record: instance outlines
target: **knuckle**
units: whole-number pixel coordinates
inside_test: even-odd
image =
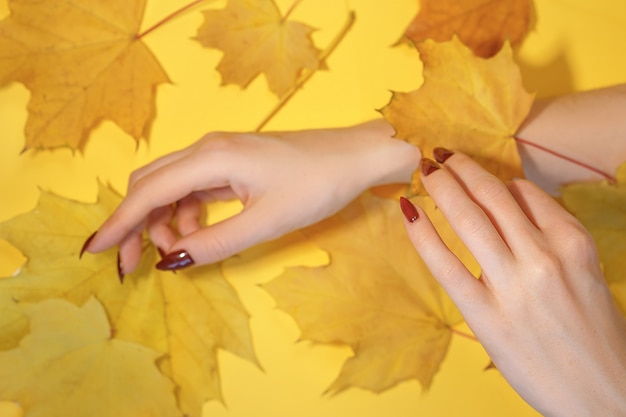
[[[591,234],[580,224],[573,224],[564,235],[561,250],[564,255],[571,258],[585,261],[595,257],[596,250],[595,241]]]
[[[127,189],[129,190],[133,188],[136,183],[142,178],[144,177],[144,171],[143,167],[132,172],[129,177]]]
[[[131,174],[131,180],[129,181],[129,185],[128,189],[129,193],[136,193],[140,192],[145,188],[147,183],[146,178],[148,177],[141,175],[140,175],[133,177]]]
[[[478,216],[476,210],[467,208],[457,211],[452,217],[452,223],[456,225],[459,230],[463,230],[468,233],[473,234],[479,233],[485,226],[485,222],[482,216]]]
[[[503,183],[491,176],[485,176],[480,179],[472,186],[470,191],[473,194],[477,201],[487,201],[492,200],[502,195],[507,190]]]

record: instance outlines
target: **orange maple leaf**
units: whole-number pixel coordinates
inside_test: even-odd
[[[404,37],[416,43],[429,39],[437,41],[447,41],[456,35],[479,56],[489,57],[497,53],[507,39],[514,46],[520,44],[534,24],[534,9],[532,0],[421,0],[420,10],[405,32]]]
[[[29,115],[25,126],[26,148],[51,148],[65,146],[82,150],[86,143],[90,130],[105,118],[111,120],[137,140],[148,135],[155,113],[154,100],[156,85],[170,81],[159,63],[137,34],[144,11],[145,0],[50,0],[36,2],[23,0],[9,0],[11,14],[0,23],[0,86],[16,80],[30,90],[31,96],[28,106]]]
[[[282,16],[278,8],[273,0],[258,0],[253,2],[242,0],[229,0],[226,7],[221,10],[209,10],[204,12],[205,21],[200,27],[196,38],[203,46],[222,50],[224,55],[217,68],[221,72],[223,84],[236,84],[244,88],[262,72],[266,77],[270,90],[280,97],[288,93],[296,84],[303,70],[317,70],[320,66],[320,51],[314,46],[311,36],[313,29],[302,23],[291,21]]]
[[[498,54],[488,59],[477,57],[455,36],[451,41],[439,42],[428,40],[417,45],[424,67],[424,83],[419,89],[408,93],[395,92],[389,104],[382,109],[382,114],[396,130],[396,136],[418,146],[425,156],[431,156],[434,148],[439,146],[466,153],[478,160],[485,168],[504,180],[524,176],[514,136],[530,110],[535,97],[524,90],[519,69],[513,59],[511,48],[507,43]],[[414,175],[413,190],[417,192],[422,191],[419,175]]]
[[[289,268],[280,276],[263,286],[276,300],[278,307],[290,314],[297,322],[302,333],[301,339],[326,344],[345,344],[352,348],[355,355],[346,361],[337,380],[329,387],[329,392],[338,392],[350,387],[358,387],[378,392],[388,389],[403,381],[416,379],[427,389],[447,352],[452,332],[450,327],[462,321],[461,315],[414,250],[406,235],[397,202],[365,194],[341,212],[327,220],[305,229],[301,232],[324,250],[329,252],[330,265],[316,268],[299,267]],[[439,226],[439,232],[451,249],[476,273],[478,268],[472,257],[459,240],[429,197],[419,197],[418,203]]]

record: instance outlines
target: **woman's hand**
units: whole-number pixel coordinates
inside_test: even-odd
[[[336,212],[365,189],[375,185],[397,182],[408,182],[421,156],[417,148],[402,141],[390,138],[393,132],[389,125],[380,120],[349,128],[270,134],[238,134],[214,133],[206,136],[190,147],[165,156],[134,172],[130,178],[127,195],[115,212],[86,243],[83,250],[99,252],[119,244],[120,256],[120,275],[133,271],[140,261],[143,230],[147,229],[150,238],[165,255],[158,267],[162,269],[176,269],[187,266],[216,262],[258,243],[272,239],[316,222]],[[209,200],[239,199],[244,207],[240,214],[205,228],[201,221],[203,204]]]
[[[626,416],[626,322],[615,306],[603,277],[592,238],[578,221],[535,185],[525,180],[504,184],[488,173],[468,156],[439,149],[435,157],[442,165],[429,160],[422,160],[423,184],[454,229],[482,267],[482,274],[477,280],[444,244],[424,212],[404,198],[401,202],[410,239],[434,275],[451,297],[503,376],[526,401],[546,416]]]

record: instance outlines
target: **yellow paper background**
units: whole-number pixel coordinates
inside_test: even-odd
[[[220,356],[226,406],[212,402],[205,407],[205,416],[337,417],[342,416],[531,416],[536,415],[505,383],[496,371],[483,372],[482,368],[490,362],[478,344],[455,336],[449,354],[430,391],[423,394],[416,382],[407,382],[379,396],[354,389],[331,398],[321,395],[337,374],[343,361],[351,353],[345,348],[297,343],[298,331],[291,319],[275,309],[272,299],[255,285],[273,279],[286,265],[323,263],[324,255],[306,242],[295,240],[291,247],[275,248],[265,244],[225,263],[225,271],[252,315],[252,330],[263,371],[226,353]],[[158,88],[157,115],[149,145],[144,140],[139,146],[110,122],[104,122],[91,136],[84,154],[65,150],[20,153],[24,146],[23,130],[29,93],[17,83],[0,90],[0,222],[34,208],[40,188],[80,201],[92,202],[96,195],[96,178],[109,183],[122,192],[130,172],[158,156],[192,143],[206,132],[216,130],[252,130],[278,101],[269,94],[262,76],[245,91],[233,86],[220,87],[220,75],[214,70],[221,55],[218,51],[202,49],[199,44],[190,40],[203,18],[197,11],[191,11],[145,38],[174,83]],[[417,54],[407,47],[391,48],[417,10],[417,0],[303,0],[292,16],[317,28],[314,38],[321,49],[328,45],[346,21],[349,7],[357,13],[355,26],[328,61],[329,71],[318,72],[266,128],[270,130],[348,125],[376,117],[375,109],[384,106],[390,98],[389,90],[405,91],[417,88],[421,81],[421,67]],[[537,25],[519,53],[527,87],[542,96],[626,82],[626,3],[622,0],[537,0]],[[150,1],[143,26],[149,26],[188,1]],[[9,244],[0,241],[0,277],[12,274],[23,259]],[[213,219],[226,215],[237,206],[222,204],[212,210]],[[8,417],[16,414],[8,404],[0,404],[0,417]],[[5,1],[0,1],[0,18],[8,14]],[[286,10],[293,0],[279,0],[280,9]]]

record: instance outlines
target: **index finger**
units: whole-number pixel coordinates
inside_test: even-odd
[[[137,230],[153,210],[175,203],[195,191],[211,188],[220,188],[229,184],[229,178],[222,172],[228,172],[233,170],[221,170],[220,165],[206,160],[206,156],[201,160],[199,155],[193,153],[187,157],[173,161],[147,174],[131,185],[127,195],[113,213],[102,225],[89,244],[88,251],[93,252],[101,252],[119,243],[130,233]]]

